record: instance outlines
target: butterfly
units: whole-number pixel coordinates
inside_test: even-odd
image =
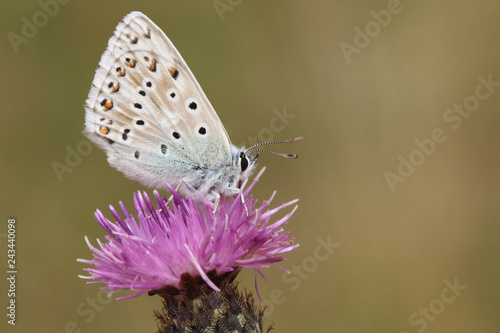
[[[246,149],[232,145],[223,124],[182,57],[162,30],[141,12],[130,12],[118,25],[99,63],[85,106],[85,135],[107,153],[109,164],[129,177],[151,187],[166,188],[167,182],[187,197],[204,198],[212,201],[220,199],[220,194],[236,194],[239,190],[238,186],[251,175],[257,166],[258,153],[255,157],[250,153],[266,151],[256,147],[271,143],[289,143],[298,141],[303,138],[261,143]],[[296,155],[269,152],[283,157],[296,158]]]

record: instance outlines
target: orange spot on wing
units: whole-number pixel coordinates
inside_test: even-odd
[[[130,60],[131,61],[125,63],[126,65],[132,68],[134,68],[136,65],[136,61],[137,60],[134,59]]]
[[[104,111],[107,111],[113,107],[113,105],[112,101],[107,101],[104,105]]]
[[[107,135],[110,131],[111,130],[107,127],[100,127],[99,132],[104,135]]]
[[[176,67],[173,66],[168,69],[168,70],[172,78],[177,79],[177,78],[179,74],[179,72]]]
[[[154,58],[153,57],[151,65],[149,66],[149,70],[153,72],[157,71],[156,70],[157,62],[158,61]]]

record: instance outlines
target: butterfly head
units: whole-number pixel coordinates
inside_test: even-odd
[[[282,143],[291,143],[299,141],[304,138],[300,137],[294,139],[281,141],[277,141],[265,142],[259,143],[252,146],[247,149],[243,147],[239,149],[235,146],[232,146],[233,163],[236,167],[236,173],[237,175],[234,179],[234,187],[240,181],[242,181],[250,177],[254,171],[257,165],[259,156],[259,152],[264,152],[283,157],[288,158],[297,158],[299,155],[291,154],[287,154],[279,153],[263,149],[258,149],[257,147],[269,144]],[[252,156],[252,152],[258,152],[256,156]]]
[[[239,148],[232,145],[231,150],[235,175],[232,180],[230,186],[237,187],[239,182],[243,181],[247,179],[252,175],[256,168],[258,161],[259,153],[254,157],[251,153],[247,153],[247,148]]]

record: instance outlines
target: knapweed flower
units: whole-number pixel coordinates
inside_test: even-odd
[[[276,213],[286,207],[294,204],[297,199],[270,209],[274,193],[270,199],[259,204],[250,193],[262,173],[263,169],[249,187],[233,197],[222,196],[215,210],[213,203],[182,198],[173,188],[169,187],[173,199],[170,203],[154,190],[155,205],[146,193],[134,193],[134,203],[137,214],[130,214],[120,201],[123,217],[110,205],[110,210],[116,222],[111,222],[98,209],[94,215],[102,227],[109,233],[104,243],[98,242],[99,248],[92,246],[86,237],[87,242],[94,255],[92,260],[78,260],[95,267],[85,269],[90,275],[80,277],[95,280],[88,283],[103,283],[107,285],[102,288],[112,292],[124,289],[132,290],[135,295],[122,298],[134,297],[145,293],[161,295],[165,300],[163,314],[157,313],[162,327],[183,327],[189,330],[196,327],[215,328],[221,325],[234,328],[243,324],[257,327],[262,319],[262,311],[257,309],[249,294],[242,294],[237,291],[233,280],[242,268],[252,268],[262,275],[260,270],[283,260],[282,255],[296,248],[291,234],[283,229],[296,208],[276,221],[271,220]],[[237,305],[242,308],[237,309],[232,325],[225,314]],[[250,321],[241,322],[240,315],[248,313]],[[183,312],[181,302],[186,302],[185,307],[193,312]],[[237,332],[260,331],[242,329]],[[193,314],[202,315],[202,319]]]

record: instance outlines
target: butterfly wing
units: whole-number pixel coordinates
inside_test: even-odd
[[[230,140],[218,116],[182,57],[164,33],[148,18],[140,12],[132,12],[124,18],[109,41],[107,49],[101,59],[86,103],[85,132],[89,139],[101,146],[107,153],[109,163],[129,177],[149,186],[165,187],[166,181],[175,186],[182,181],[195,182],[199,170],[212,169],[231,163]]]

